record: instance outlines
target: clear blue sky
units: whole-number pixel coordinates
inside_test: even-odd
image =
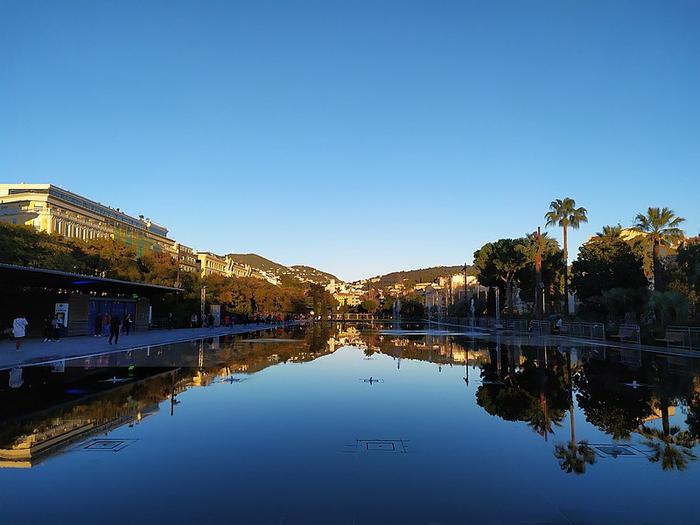
[[[199,249],[221,252],[255,252],[287,264],[310,264],[349,280],[394,270],[470,261],[473,251],[490,239],[521,235],[539,225],[551,199],[570,195],[589,210],[591,223],[572,235],[572,250],[604,224],[630,224],[635,214],[649,206],[668,206],[687,218],[687,232],[700,232],[700,4],[697,0],[409,2],[355,1],[62,1],[0,0],[0,182],[50,182],[134,214],[142,213],[169,227],[173,238]]]

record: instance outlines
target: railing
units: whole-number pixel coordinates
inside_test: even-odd
[[[641,334],[639,325],[635,324],[620,324],[617,334],[611,335],[611,337],[617,338],[622,342],[626,341],[635,343],[640,344],[641,340]]]
[[[542,336],[547,336],[551,334],[551,325],[549,321],[545,320],[532,320],[530,323],[531,328],[530,331],[533,335]]]
[[[373,321],[375,318],[373,314],[359,313],[345,313],[343,314],[333,314],[331,317],[332,320],[337,321]]]
[[[517,332],[528,332],[528,327],[529,321],[525,319],[507,319],[503,322],[503,326],[505,330],[509,330]]]
[[[670,326],[666,330],[666,341],[669,348],[675,348],[691,350],[700,350],[700,328],[696,327]]]
[[[606,338],[604,323],[586,322],[573,322],[571,323],[566,323],[562,328],[562,332],[566,331],[566,335],[579,338],[599,340],[604,341]]]

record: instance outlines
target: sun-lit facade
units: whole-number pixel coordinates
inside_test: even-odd
[[[118,208],[107,206],[51,184],[21,184],[0,184],[0,221],[12,224],[32,226],[39,231],[85,241],[100,238],[110,238],[130,246],[140,256],[152,251],[169,253],[175,257],[179,257],[181,269],[185,271],[196,271],[196,259],[191,248],[181,245],[168,237],[168,229],[143,216],[134,217],[123,212]]]

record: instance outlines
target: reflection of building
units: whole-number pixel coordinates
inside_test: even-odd
[[[133,248],[138,256],[154,251],[168,253],[175,258],[178,251],[176,242],[168,237],[168,230],[143,216],[133,217],[117,209],[104,205],[50,184],[25,184],[0,184],[0,221],[18,225],[32,226],[39,231],[85,241],[101,238],[110,238]],[[186,271],[192,270],[192,259],[185,256],[185,263],[181,268]],[[192,250],[184,246],[180,246],[180,253]]]

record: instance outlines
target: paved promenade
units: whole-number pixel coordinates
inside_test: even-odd
[[[14,340],[0,340],[0,370],[24,365],[39,364],[66,358],[84,357],[101,354],[124,351],[141,347],[173,343],[212,337],[261,331],[282,326],[282,325],[251,324],[247,325],[236,325],[230,328],[225,327],[142,331],[128,335],[120,335],[118,344],[108,345],[108,337],[81,336],[75,337],[67,337],[54,342],[43,342],[43,339],[32,338],[24,340],[20,350],[16,352]]]

